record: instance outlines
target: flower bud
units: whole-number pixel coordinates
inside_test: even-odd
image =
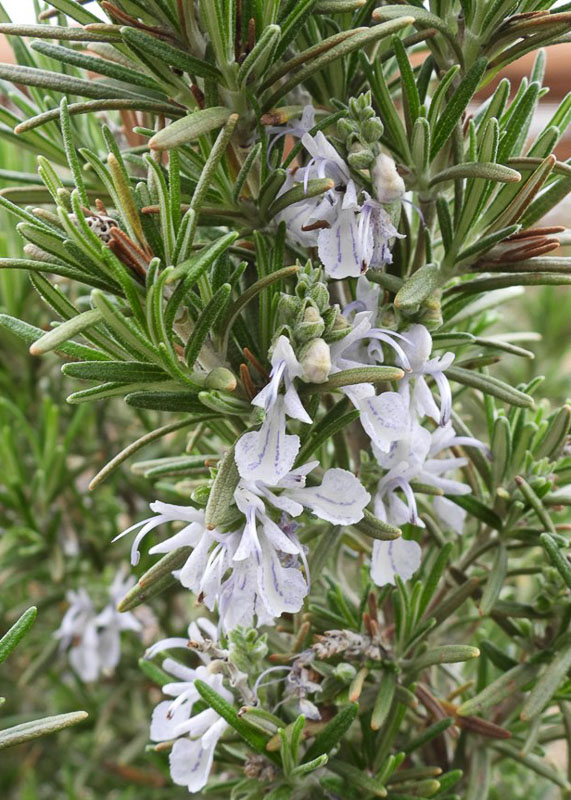
[[[197,487],[192,491],[191,496],[191,500],[201,507],[205,507],[208,501],[209,496],[210,492],[210,487],[203,485]]]
[[[307,306],[304,311],[303,320],[304,323],[317,322],[321,322],[321,316],[316,308],[312,306]]]
[[[382,203],[389,203],[394,201],[400,199],[405,192],[405,185],[402,177],[398,174],[394,160],[387,154],[381,153],[376,159],[375,163],[372,170],[372,179],[375,196]]]
[[[356,673],[356,668],[352,664],[345,662],[341,662],[334,668],[333,675],[337,678],[344,682],[350,682],[355,677]]]
[[[325,324],[318,310],[313,305],[308,305],[304,311],[302,319],[294,328],[294,336],[298,344],[303,344],[319,337],[323,334],[325,328]]]
[[[331,362],[330,349],[326,342],[320,338],[316,338],[309,343],[304,350],[300,359],[302,370],[301,378],[306,382],[311,383],[322,383],[327,380],[331,367]]]
[[[208,389],[212,389],[231,392],[235,390],[237,383],[236,377],[234,375],[230,370],[224,367],[216,367],[210,371],[206,377],[205,386]]]
[[[369,143],[375,143],[381,138],[384,131],[384,127],[380,119],[376,116],[364,121],[361,126],[361,134],[364,140]]]
[[[327,309],[323,316],[326,327],[324,335],[325,340],[329,343],[338,341],[343,338],[352,329],[347,320],[341,313],[338,306]]]
[[[290,323],[296,316],[299,310],[300,302],[298,298],[290,295],[281,294],[278,305],[278,309],[277,313],[278,319],[285,323]]]
[[[344,142],[349,136],[357,131],[358,126],[354,121],[345,118],[340,120],[337,124],[337,133],[340,139]]]
[[[366,169],[370,167],[374,160],[374,156],[369,149],[362,148],[361,144],[356,144],[353,152],[349,153],[347,160],[351,167],[358,170],[362,169]]]
[[[330,303],[329,292],[326,285],[321,282],[317,282],[308,290],[307,295],[315,304],[315,305],[321,314],[328,308]]]

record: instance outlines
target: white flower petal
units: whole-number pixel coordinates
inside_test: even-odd
[[[149,659],[154,658],[157,654],[166,650],[179,648],[187,650],[186,649],[188,645],[188,639],[180,637],[168,637],[153,644],[145,651],[144,658]]]
[[[200,540],[205,529],[203,522],[192,522],[169,538],[163,541],[158,543],[149,549],[149,554],[167,553],[185,546],[195,547]]]
[[[333,278],[338,279],[349,277],[359,277],[366,268],[368,261],[364,261],[365,254],[360,247],[358,227],[358,217],[352,209],[340,210],[330,227],[319,231],[318,240],[318,255],[328,275]]]
[[[412,394],[412,405],[416,412],[420,418],[427,416],[436,422],[440,422],[441,413],[427,384],[423,376],[420,375],[415,378]]]
[[[371,567],[371,577],[377,585],[382,586],[389,583],[394,584],[397,575],[404,580],[409,580],[421,564],[421,549],[417,542],[400,538],[390,541],[374,540]]]
[[[278,617],[287,612],[294,613],[300,610],[308,590],[308,586],[300,570],[294,567],[283,567],[275,550],[270,543],[264,543],[257,573],[259,595],[268,613],[273,617]]]
[[[167,741],[176,737],[175,731],[176,727],[187,720],[191,711],[191,705],[187,703],[174,708],[171,712],[171,700],[166,700],[161,702],[154,708],[151,721],[150,736],[151,740],[156,741]]]
[[[257,578],[257,565],[253,559],[235,563],[231,574],[226,580],[221,588],[218,601],[219,614],[223,628],[227,632],[237,627],[252,627],[256,610]]]
[[[196,593],[200,592],[201,582],[205,572],[208,561],[210,548],[213,541],[212,537],[206,530],[200,541],[196,546],[181,569],[177,574],[178,579],[183,587],[188,588]]]
[[[121,651],[121,643],[119,627],[114,625],[100,632],[99,636],[98,651],[101,667],[107,670],[114,670],[120,661]]]
[[[174,783],[181,786],[186,786],[190,792],[198,792],[206,785],[213,761],[215,743],[207,748],[203,748],[200,740],[192,741],[186,738],[176,740],[169,757],[170,774]]]
[[[186,720],[179,723],[176,727],[175,737],[187,734],[193,739],[197,739],[203,736],[220,718],[216,711],[211,708],[207,708]]]
[[[308,508],[320,518],[336,524],[349,524],[357,522],[363,517],[364,509],[370,500],[370,496],[356,477],[349,471],[337,468],[327,470],[319,487],[309,487],[291,490],[287,490],[287,494]]]
[[[407,436],[411,423],[408,406],[402,396],[396,392],[385,392],[379,395],[363,399],[359,404],[361,424],[374,443],[383,451],[387,451],[391,443]]]
[[[433,506],[439,520],[445,529],[449,529],[460,535],[463,533],[465,521],[467,514],[465,510],[452,501],[445,497],[435,496]]]
[[[300,440],[298,436],[286,434],[286,421],[282,398],[278,398],[274,406],[267,415],[259,431],[248,432],[238,440],[235,450],[235,460],[241,477],[249,481],[259,480],[269,485],[276,485],[281,478],[291,470],[300,447]]]
[[[275,522],[265,515],[261,515],[261,519],[263,526],[265,536],[274,548],[284,553],[297,554],[300,552],[300,546],[290,539]]]

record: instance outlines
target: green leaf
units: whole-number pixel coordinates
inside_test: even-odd
[[[488,375],[484,375],[461,367],[450,367],[447,371],[448,377],[457,382],[479,390],[485,394],[489,394],[515,406],[532,408],[534,404],[533,399],[528,395],[512,387],[508,384],[498,379]]]
[[[99,57],[88,55],[69,48],[42,41],[33,41],[30,46],[35,50],[53,59],[79,67],[83,69],[110,77],[117,80],[155,90],[161,89],[154,79],[135,69],[136,63],[132,63],[133,68]]]
[[[271,24],[265,28],[252,49],[241,64],[239,69],[237,78],[239,83],[244,85],[254,71],[259,77],[263,76],[264,69],[272,57],[281,35],[281,29],[279,25]]]
[[[501,518],[490,508],[472,495],[467,495],[457,496],[449,495],[448,499],[466,510],[470,514],[496,530],[501,531],[503,527]]]
[[[125,402],[129,405],[136,408],[151,409],[171,412],[176,411],[187,412],[197,414],[205,414],[204,406],[198,401],[196,396],[188,391],[136,391],[125,396]],[[212,415],[207,413],[206,418],[210,419]]]
[[[119,34],[110,30],[106,31],[97,31],[86,30],[78,26],[38,25],[32,24],[26,25],[15,23],[0,23],[0,34],[21,37],[35,37],[71,41],[104,42],[117,42],[120,38]]]
[[[505,650],[499,648],[495,644],[488,640],[483,640],[480,644],[480,648],[490,661],[499,669],[504,672],[518,665],[517,662],[503,651]]]
[[[395,693],[396,685],[396,676],[394,672],[390,670],[383,670],[380,674],[381,676],[379,689],[374,703],[370,725],[373,731],[380,730],[386,719],[390,711]]]
[[[352,703],[339,711],[336,715],[316,737],[313,743],[304,756],[304,763],[308,763],[322,754],[329,754],[346,733],[357,716],[359,711],[359,707],[358,703]]]
[[[306,186],[302,183],[298,183],[278,197],[269,208],[267,217],[272,218],[281,211],[289,206],[294,204],[322,194],[332,189],[335,185],[333,180],[329,178],[316,178],[308,181]]]
[[[507,274],[475,279],[458,284],[449,291],[456,293],[461,293],[466,295],[483,293],[514,286],[565,285],[571,285],[571,275],[563,273],[529,272],[511,272]],[[506,269],[514,265],[507,263]]]
[[[504,544],[500,542],[496,549],[496,555],[491,570],[488,574],[480,603],[480,613],[483,615],[489,615],[494,609],[494,607],[506,580],[508,561],[507,549]]]
[[[418,605],[417,616],[419,620],[421,618],[433,597],[449,560],[453,545],[448,543],[441,548],[435,561],[429,573],[423,581],[423,586]]]
[[[300,777],[318,769],[326,765],[328,761],[328,757],[325,753],[310,761],[299,765],[292,770],[291,775],[292,778]]]
[[[276,753],[271,752],[266,750],[267,739],[261,732],[240,718],[235,708],[230,704],[207,684],[198,679],[193,682],[195,687],[205,702],[222,717],[253,750],[264,755],[272,761],[279,763],[279,758]]]
[[[191,417],[186,419],[176,421],[158,428],[142,436],[138,439],[127,446],[109,461],[92,479],[88,487],[90,491],[96,488],[97,485],[103,481],[128,458],[143,447],[161,437],[185,427],[197,424],[195,418]]]
[[[486,687],[474,697],[464,703],[457,709],[457,713],[462,716],[480,715],[512,695],[532,680],[540,667],[536,664],[519,664],[506,672]]]
[[[185,360],[189,368],[193,367],[208,336],[225,310],[232,291],[232,286],[227,283],[220,287],[208,303],[201,313],[194,326],[191,334],[186,344],[184,354]]]
[[[0,326],[11,332],[29,345],[31,345],[44,335],[44,331],[23,321],[4,314],[0,314]],[[108,360],[108,356],[101,352],[90,347],[73,342],[67,342],[58,348],[59,352],[73,358],[96,360],[103,361]]]
[[[263,110],[274,108],[284,96],[297,86],[303,83],[315,73],[321,70],[326,66],[337,59],[349,55],[353,52],[394,33],[411,23],[413,19],[409,14],[397,19],[367,28],[357,29],[353,34],[333,47],[309,60],[276,90],[264,103]]]
[[[408,278],[397,293],[394,301],[395,307],[406,313],[417,309],[419,305],[431,295],[438,287],[441,281],[441,274],[438,266],[434,264],[426,264],[421,267]]]
[[[93,290],[92,296],[93,303],[126,351],[135,356],[146,356],[148,360],[156,362],[160,361],[159,353],[143,333],[131,320],[127,319],[115,305],[110,301],[108,297],[98,290]]]
[[[34,342],[30,347],[30,353],[35,356],[39,356],[56,349],[74,336],[97,324],[102,321],[102,315],[100,311],[96,309],[90,309],[60,324]]]
[[[539,715],[547,705],[562,683],[571,667],[571,640],[568,636],[566,641],[562,642],[549,665],[541,675],[527,698],[521,713],[521,719],[527,723]]]
[[[346,762],[335,759],[328,764],[329,769],[344,778],[349,786],[354,787],[361,792],[367,797],[379,797],[383,798],[387,796],[387,789],[376,779],[371,777],[364,771]]]
[[[571,567],[565,553],[563,553],[551,535],[547,533],[543,533],[540,537],[540,542],[553,566],[557,569],[568,588],[571,589]]]
[[[100,23],[100,19],[90,11],[82,6],[82,4],[73,0],[49,0],[49,4],[56,9],[62,14],[69,17],[82,25],[87,25],[93,23]]]
[[[515,747],[502,742],[495,742],[492,746],[494,750],[507,757],[512,761],[520,763],[527,768],[533,771],[555,784],[559,786],[567,793],[571,790],[571,783],[554,767],[550,764],[546,758],[531,754],[525,755]]]
[[[403,16],[412,17],[414,22],[423,28],[434,28],[446,36],[447,40],[453,48],[461,65],[464,61],[462,51],[457,41],[457,33],[439,16],[428,11],[423,8],[410,4],[406,5],[389,5],[375,9],[372,15],[374,20],[383,20],[399,18]]]
[[[232,113],[230,109],[219,106],[195,111],[188,115],[177,120],[155,134],[149,141],[149,148],[159,151],[171,149],[196,140],[202,135],[221,128],[228,120]]]
[[[32,606],[23,613],[22,615],[0,640],[0,664],[6,659],[30,629],[34,623],[37,613],[37,608]]]
[[[571,406],[565,405],[560,409],[549,419],[549,423],[543,436],[534,449],[534,454],[537,459],[545,457],[552,458],[558,454],[565,442],[571,426]]]
[[[238,237],[237,232],[229,232],[201,250],[191,258],[181,263],[173,270],[169,274],[166,280],[168,285],[177,280],[181,281],[168,303],[165,313],[165,319],[174,320],[178,308],[188,291],[192,289],[209,268],[235,241]]]
[[[191,547],[180,547],[164,556],[142,575],[138,582],[118,601],[117,610],[121,612],[128,612],[157,595],[176,582],[172,572],[181,568],[187,560],[192,551]]]
[[[433,176],[430,182],[430,187],[441,182],[462,179],[479,178],[498,182],[511,183],[521,181],[521,174],[515,170],[500,164],[492,162],[465,162],[447,168]]]
[[[457,663],[471,660],[480,657],[480,652],[478,648],[471,646],[470,645],[444,645],[431,649],[413,660],[410,667],[416,671],[420,671],[430,666],[448,663]]]
[[[495,485],[501,484],[507,469],[510,464],[512,448],[511,433],[510,423],[505,416],[498,416],[494,422],[491,441],[492,457],[492,478]]]
[[[542,503],[541,499],[527,481],[521,476],[516,476],[515,481],[526,502],[533,510],[542,524],[550,533],[555,534],[556,532],[555,526],[549,513]]]
[[[103,100],[132,98],[137,100],[138,94],[123,88],[116,88],[107,83],[103,83],[96,80],[86,80],[70,76],[63,73],[55,72],[19,65],[0,63],[0,79],[6,80],[16,84],[35,87],[39,89]],[[58,107],[56,117],[60,113]]]
[[[231,517],[235,515],[234,493],[240,478],[234,456],[234,446],[224,454],[221,460],[216,477],[212,486],[205,511],[205,524],[208,529],[213,529],[222,525]]]
[[[89,207],[89,202],[84,183],[83,176],[73,139],[72,127],[69,116],[67,99],[63,97],[60,103],[60,122],[64,146],[67,160],[72,173],[74,183],[77,188],[81,202],[85,207]],[[60,48],[63,50],[68,50],[68,48]]]
[[[150,55],[162,62],[177,69],[185,71],[194,76],[219,80],[221,76],[220,70],[214,65],[190,55],[187,51],[172,46],[157,36],[153,36],[135,28],[122,27],[120,31],[122,37],[129,45]]]
[[[104,362],[75,362],[62,365],[62,371],[65,375],[83,380],[126,382],[151,382],[168,380],[168,376],[160,366],[150,364],[146,362],[126,361],[108,361]]]
[[[357,409],[349,409],[348,403],[342,399],[335,407],[320,420],[311,427],[296,459],[296,465],[302,465],[306,463],[311,455],[325,443],[332,440],[334,436],[340,433],[349,425],[353,422],[359,419],[360,413]]]
[[[431,148],[430,157],[432,161],[447,142],[478,87],[487,67],[487,59],[482,57],[476,60],[455,91],[435,126]],[[384,12],[386,8],[378,10]]]
[[[393,36],[391,42],[397,61],[399,67],[403,98],[405,102],[405,113],[407,124],[407,128],[410,134],[416,121],[420,114],[420,100],[416,83],[414,78],[414,74],[407,56],[406,51],[401,39],[397,36]]]
[[[230,334],[235,321],[242,310],[248,303],[269,286],[279,281],[296,274],[300,269],[298,265],[292,265],[277,270],[263,277],[248,287],[227,311],[226,318],[222,324],[223,332],[223,340],[221,349],[224,354],[227,349]]]
[[[501,241],[518,232],[521,228],[521,224],[514,224],[484,237],[479,237],[477,241],[470,245],[460,252],[456,259],[456,264],[460,264],[464,260],[470,259],[479,254],[488,250]]]
[[[382,540],[393,540],[398,538],[402,535],[400,529],[384,521],[379,519],[365,508],[363,519],[356,523],[352,526],[369,537]]]
[[[51,734],[63,729],[79,723],[85,720],[89,715],[83,711],[78,711],[44,718],[28,722],[0,731],[0,750],[11,746],[18,745],[45,735]]]
[[[405,753],[409,754],[420,748],[425,746],[429,742],[446,731],[450,726],[454,724],[454,718],[448,717],[434,723],[427,728],[417,737],[413,739],[403,748]]]
[[[301,387],[301,391],[305,393],[324,393],[334,391],[340,388],[365,382],[374,384],[399,380],[404,376],[404,372],[400,367],[387,366],[369,367],[360,367],[352,368],[335,373],[329,377],[327,381],[317,384],[305,384]]]
[[[162,687],[168,683],[172,682],[172,676],[169,675],[157,665],[145,657],[143,657],[138,660],[138,665],[145,677]]]
[[[108,99],[96,99],[89,101],[73,103],[68,106],[68,112],[70,116],[95,113],[111,110],[136,110],[153,112],[175,118],[181,116],[181,109],[175,105],[162,101],[133,96],[128,98],[120,97]],[[20,135],[58,119],[60,115],[59,106],[34,116],[18,124],[14,129],[14,133]]]

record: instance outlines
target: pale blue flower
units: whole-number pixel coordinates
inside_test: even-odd
[[[361,276],[368,268],[379,268],[392,260],[390,241],[400,236],[391,218],[380,203],[355,183],[348,166],[322,132],[318,132],[314,137],[307,133],[302,136],[302,143],[311,157],[307,164],[289,176],[279,194],[285,193],[296,183],[302,183],[307,190],[309,180],[330,178],[336,185],[324,195],[305,199],[287,207],[276,217],[277,221],[284,221],[290,238],[296,243],[304,247],[317,247],[319,256],[329,276],[336,279]]]
[[[159,742],[175,740],[169,756],[169,763],[171,778],[176,785],[185,786],[192,793],[200,791],[207,783],[212,764],[217,743],[228,727],[226,722],[214,709],[208,708],[193,714],[195,704],[202,699],[195,686],[195,681],[199,679],[207,684],[230,704],[234,699],[230,691],[225,688],[221,674],[211,674],[206,665],[193,669],[185,666],[170,658],[162,662],[162,669],[177,680],[166,684],[162,688],[163,693],[175,699],[162,701],[154,709],[151,723],[150,736],[153,741]]]
[[[452,408],[452,396],[449,382],[445,375],[445,370],[450,367],[455,357],[453,353],[448,352],[441,356],[430,358],[432,350],[432,337],[424,325],[416,324],[406,330],[403,346],[409,370],[400,385],[401,391],[410,393],[410,400],[411,408],[417,413],[419,417],[428,416],[441,425],[446,425],[450,419]],[[440,394],[440,409],[437,405],[426,381],[426,377],[433,377]],[[400,362],[403,366],[404,362],[400,356]]]

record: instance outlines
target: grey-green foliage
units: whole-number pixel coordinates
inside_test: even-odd
[[[261,639],[249,631],[230,637],[228,663],[253,680],[268,667],[296,663],[312,645],[323,722],[309,720],[285,697],[283,680],[260,687],[261,707],[234,708],[203,682],[197,691],[234,729],[218,749],[210,796],[275,800],[288,797],[480,797],[529,773],[568,792],[569,779],[544,759],[547,742],[560,739],[571,749],[568,621],[571,607],[567,539],[569,407],[549,408],[539,382],[513,363],[533,356],[520,339],[493,328],[523,286],[570,284],[571,258],[551,255],[557,231],[537,225],[571,188],[571,167],[552,154],[571,119],[569,96],[530,145],[527,132],[545,89],[543,51],[510,100],[510,83],[504,78],[488,101],[467,117],[477,90],[523,53],[568,39],[571,14],[548,3],[451,1],[380,6],[348,0],[219,0],[105,4],[111,24],[102,24],[74,0],[54,0],[58,25],[0,25],[14,42],[17,65],[0,65],[7,102],[0,112],[0,136],[38,156],[38,179],[27,170],[3,171],[0,204],[13,216],[25,248],[0,258],[0,269],[25,270],[45,306],[31,313],[17,276],[3,282],[2,336],[15,379],[24,354],[13,364],[13,334],[37,353],[64,358],[71,413],[47,399],[41,408],[29,385],[11,389],[0,405],[3,548],[8,574],[3,609],[20,580],[41,583],[41,599],[53,607],[73,581],[96,585],[120,511],[118,496],[134,511],[140,494],[205,507],[208,520],[230,531],[237,522],[229,501],[238,478],[231,455],[236,438],[260,421],[249,401],[268,378],[268,350],[277,332],[286,332],[299,351],[316,337],[332,344],[348,332],[337,301],[354,299],[354,281],[345,282],[342,298],[324,280],[316,255],[292,243],[273,217],[289,205],[332,189],[326,177],[281,191],[302,147],[268,135],[269,126],[287,125],[303,111],[305,91],[318,111],[312,132],[323,131],[370,190],[369,168],[381,150],[392,154],[419,213],[401,213],[391,266],[368,276],[385,290],[381,312],[392,330],[420,321],[432,330],[435,354],[454,350],[455,429],[488,439],[492,456],[466,448],[471,495],[452,498],[470,516],[464,539],[441,529],[431,507],[432,487],[414,487],[424,524],[422,566],[413,581],[377,589],[361,566],[375,539],[395,539],[401,532],[369,512],[359,524],[333,533],[318,520],[303,533],[315,584],[304,611]],[[135,785],[137,797],[170,797],[163,757],[152,751],[150,769],[140,754],[146,738],[130,730],[130,708],[140,724],[149,678],[161,685],[166,677],[153,661],[135,673],[132,659],[108,687],[69,689],[52,669],[50,689],[58,710],[70,693],[87,698],[98,720],[90,736],[69,745],[83,765],[79,779],[67,754],[47,796],[102,796],[119,785],[88,762],[92,740],[112,775]],[[388,363],[373,374],[348,370],[306,390],[313,424],[298,427],[303,458],[358,471],[369,488],[379,479],[378,468],[361,448],[355,413],[338,389],[351,383],[399,380],[403,370]],[[183,616],[171,574],[187,553],[176,553],[157,563],[145,558],[138,583],[120,606],[124,611],[150,601],[165,635],[179,635]],[[68,524],[82,545],[75,557],[64,556],[60,532]],[[117,469],[151,443],[156,451],[132,466],[132,474],[117,482]],[[60,397],[64,390],[49,360],[45,378]],[[93,506],[85,497],[86,471],[96,492]],[[9,791],[20,785],[10,769],[4,778]],[[35,673],[47,662],[38,642]],[[44,796],[29,777],[28,796]],[[421,537],[407,524],[405,536]]]

